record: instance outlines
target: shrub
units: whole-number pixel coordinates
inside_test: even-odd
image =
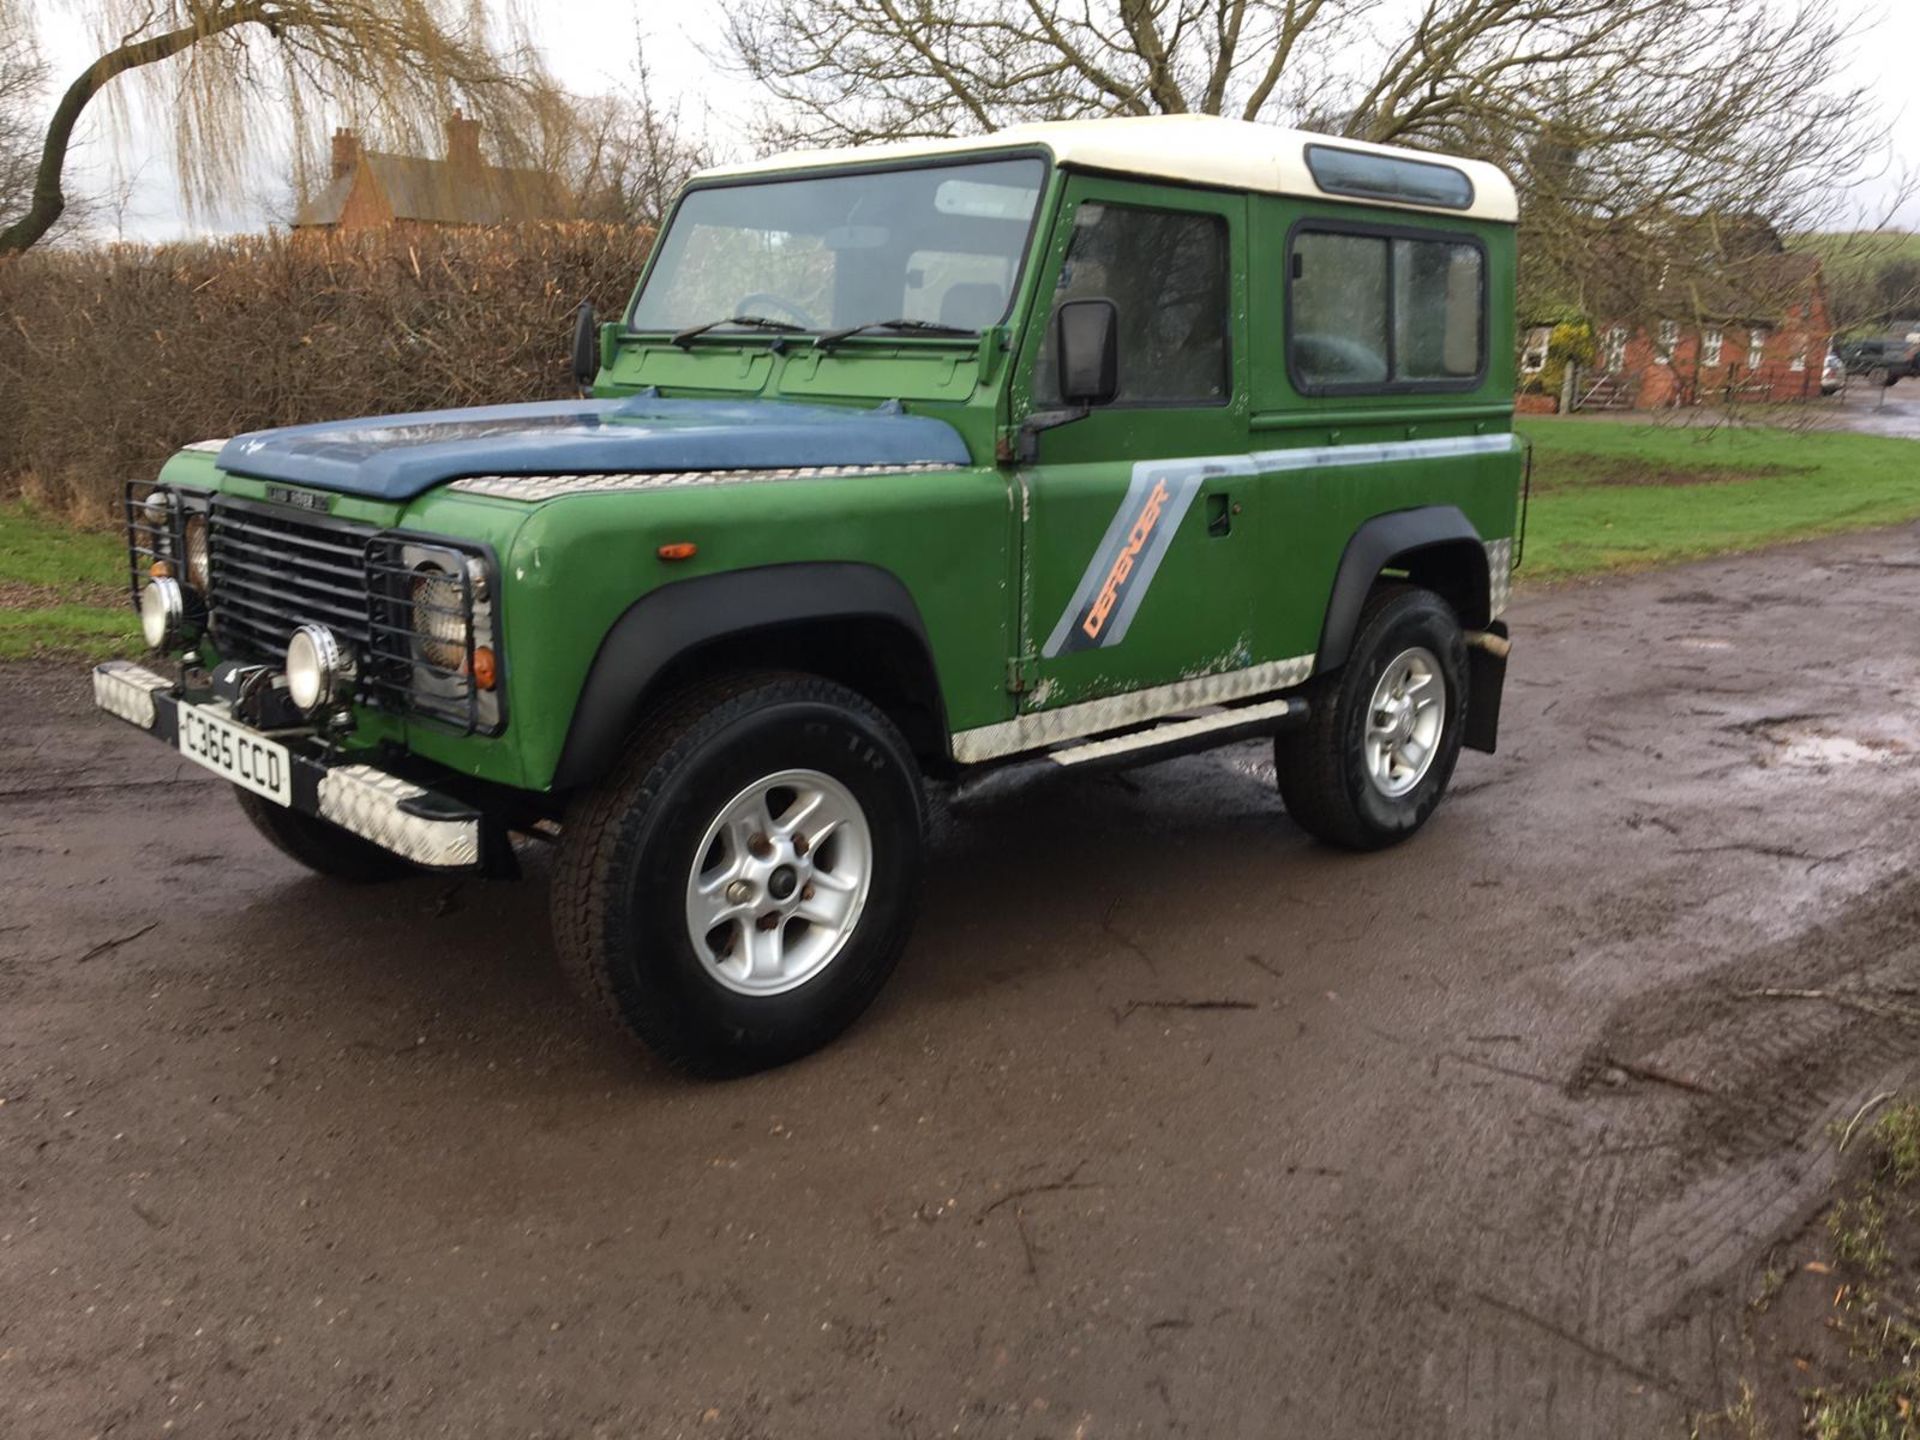
[[[151,476],[179,444],[253,429],[364,414],[547,398],[569,393],[568,340],[573,309],[591,299],[604,315],[619,313],[644,260],[652,236],[634,228],[576,223],[491,229],[279,233],[209,242],[36,252],[0,264],[0,476],[15,484],[32,475],[49,500],[87,519],[106,519],[114,511],[123,479]]]

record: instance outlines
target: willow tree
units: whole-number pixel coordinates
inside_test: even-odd
[[[37,139],[30,117],[44,79],[45,70],[29,32],[11,0],[0,0],[0,227],[11,223],[27,203],[37,162]]]
[[[1623,246],[1642,256],[1658,250],[1671,280],[1689,260],[1698,216],[1733,216],[1744,233],[1758,219],[1779,236],[1805,231],[1831,205],[1837,179],[1862,170],[1885,143],[1868,103],[1839,79],[1851,36],[1820,6],[1783,6],[1775,0],[941,0],[736,0],[729,35],[739,66],[777,100],[785,118],[764,138],[771,148],[984,131],[1019,121],[1197,111],[1317,129],[1358,139],[1487,156],[1513,173],[1523,193],[1524,293],[1577,308]]]
[[[178,172],[189,204],[210,201],[239,177],[256,147],[279,131],[261,120],[261,108],[282,106],[295,142],[297,184],[304,181],[318,149],[322,105],[398,135],[420,134],[455,102],[484,117],[504,116],[524,97],[536,75],[532,53],[516,24],[496,25],[485,7],[448,0],[109,0],[93,13],[102,53],[61,92],[41,127],[30,197],[0,234],[0,254],[25,250],[44,237],[66,209],[65,175],[77,124],[98,98],[125,119],[128,83],[139,88],[173,130]]]

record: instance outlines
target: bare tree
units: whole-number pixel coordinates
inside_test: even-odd
[[[562,179],[578,217],[608,223],[656,226],[686,179],[714,161],[711,148],[685,125],[678,105],[668,108],[655,101],[649,70],[643,58],[636,62],[631,83],[606,94],[581,98],[553,88],[540,91],[533,105],[534,119],[521,143],[504,147],[518,158]]]
[[[37,162],[37,139],[32,117],[40,101],[46,70],[14,0],[0,0],[0,226],[10,225],[29,206]]]
[[[34,181],[24,210],[0,232],[0,254],[27,249],[46,235],[68,206],[63,177],[77,122],[98,95],[124,103],[109,87],[121,75],[139,79],[169,114],[176,139],[177,166],[190,202],[210,199],[237,177],[269,128],[258,123],[257,107],[270,96],[286,106],[296,140],[296,180],[303,182],[319,147],[315,99],[325,97],[360,116],[375,116],[386,129],[418,134],[456,99],[505,128],[500,117],[523,101],[537,68],[517,34],[495,35],[484,7],[455,0],[110,0],[98,13],[102,55],[69,84],[39,128]]]
[[[785,106],[788,118],[764,138],[771,144],[856,144],[883,138],[985,131],[1025,120],[1198,111],[1304,126],[1364,140],[1481,154],[1508,168],[1523,189],[1524,294],[1581,304],[1594,283],[1595,233],[1630,238],[1635,254],[1668,266],[1693,264],[1694,218],[1721,216],[1740,226],[1759,219],[1781,235],[1802,232],[1832,199],[1836,179],[1859,171],[1884,145],[1864,97],[1836,80],[1850,36],[1819,7],[1783,7],[1770,0],[947,0],[742,0],[728,22],[737,64]]]

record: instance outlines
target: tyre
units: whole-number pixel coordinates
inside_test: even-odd
[[[237,786],[233,788],[241,809],[257,831],[282,853],[318,875],[351,883],[376,883],[420,874],[420,870],[405,860],[329,822],[296,812]]]
[[[556,947],[571,980],[596,1008],[679,1071],[713,1077],[745,1073],[794,1060],[834,1039],[866,1009],[894,968],[911,934],[923,857],[927,810],[917,765],[904,739],[883,714],[851,690],[809,675],[753,674],[692,687],[642,727],[621,767],[573,803],[566,815],[551,895]]]
[[[1874,366],[1868,370],[1866,379],[1870,385],[1881,388],[1890,388],[1896,381],[1898,377],[1886,366]]]
[[[1276,735],[1275,754],[1279,790],[1288,813],[1306,830],[1324,842],[1359,851],[1379,849],[1408,838],[1426,822],[1444,793],[1458,757],[1468,701],[1464,636],[1451,606],[1430,591],[1400,585],[1379,590],[1363,609],[1350,655],[1342,669],[1314,680],[1309,687],[1309,722],[1301,729]]]

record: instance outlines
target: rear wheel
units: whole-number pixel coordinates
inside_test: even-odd
[[[1454,612],[1441,597],[1422,589],[1396,585],[1377,592],[1363,609],[1351,654],[1342,669],[1313,681],[1309,690],[1309,722],[1302,728],[1275,736],[1278,785],[1288,813],[1315,838],[1352,850],[1375,850],[1408,838],[1425,823],[1442,798],[1458,756],[1468,700],[1464,636]]]
[[[237,786],[233,789],[242,811],[257,830],[279,851],[317,874],[351,883],[375,883],[420,874],[419,869],[397,856],[329,822],[291,810]]]
[[[642,730],[621,768],[569,809],[551,900],[557,948],[574,984],[606,1015],[678,1069],[700,1075],[737,1074],[782,1063],[825,1045],[865,1010],[895,966],[910,933],[922,860],[926,810],[917,767],[904,740],[884,715],[851,690],[813,677],[761,673],[695,687]]]

